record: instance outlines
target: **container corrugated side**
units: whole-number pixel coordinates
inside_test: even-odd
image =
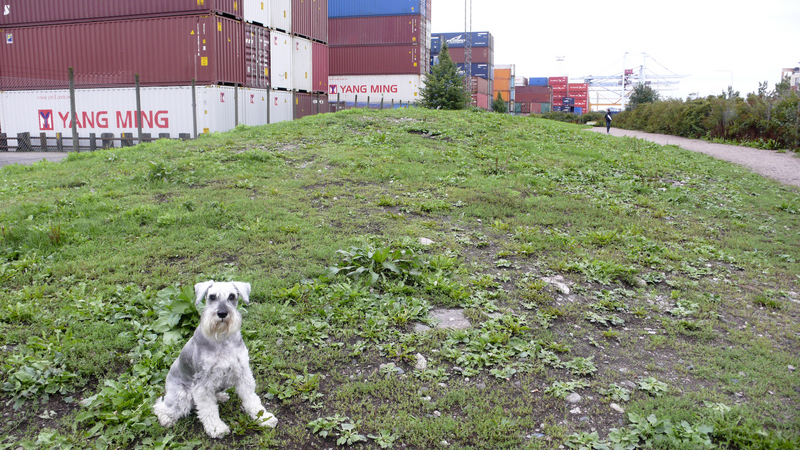
[[[528,80],[528,85],[535,86],[547,86],[548,84],[548,78],[546,77],[530,77]]]
[[[312,42],[308,39],[294,36],[292,39],[292,46],[293,50],[292,57],[292,69],[293,81],[292,83],[293,89],[308,92],[312,92],[313,83],[312,79],[313,75],[312,70]]]
[[[491,66],[487,64],[471,64],[471,76],[487,79],[491,76]],[[458,72],[463,76],[466,76],[465,64],[456,64]]]
[[[423,64],[423,57],[426,57],[422,47],[407,45],[395,45],[391,46],[372,46],[340,47],[330,48],[330,75],[392,75],[397,74],[420,75],[427,73],[428,63]]]
[[[354,17],[350,18],[332,18],[328,21],[329,27],[329,38],[328,42],[330,47],[377,45],[401,45],[406,44],[417,45],[423,42],[425,38],[425,19],[418,15],[405,16],[398,16]]]
[[[272,88],[286,89],[289,90],[293,89],[292,63],[293,49],[292,37],[288,34],[272,30],[270,36],[272,45],[270,50],[271,64],[271,84]]]
[[[292,0],[270,0],[270,28],[287,33],[292,33]]]
[[[292,99],[293,93],[286,91],[273,91],[270,92],[270,112],[269,123],[275,123],[293,120],[293,104]]]
[[[325,113],[329,111],[328,98],[328,94],[316,93],[295,93],[295,119],[299,119],[307,116]]]
[[[42,88],[42,80],[68,80],[68,67],[74,67],[76,84],[100,86],[134,85],[134,74],[140,74],[140,85],[187,85],[195,78],[197,84],[242,84],[244,80],[243,24],[239,21],[219,16],[192,15],[32,27],[6,28],[7,43],[0,46],[0,66],[3,77],[0,89]],[[18,78],[8,86],[8,77]]]
[[[304,37],[310,39],[312,35],[312,0],[291,0],[292,14],[292,28],[291,33],[294,35]]]
[[[432,36],[440,39],[438,43],[439,49],[445,41],[449,48],[465,48],[466,40],[467,35],[463,32],[450,33],[432,33]],[[493,48],[493,41],[491,33],[487,32],[472,32],[470,36],[472,37],[472,48],[483,47]]]
[[[324,43],[329,43],[329,29],[328,6],[328,0],[312,0],[312,23],[311,36],[313,40]]]
[[[312,42],[312,91],[317,92],[328,93],[329,64],[329,50],[327,45],[317,42]]]
[[[254,23],[266,27],[270,27],[270,17],[271,13],[270,0],[242,0],[243,4],[242,5],[243,12],[242,17],[245,22]]]
[[[3,13],[0,17],[0,26],[5,27],[12,26],[86,22],[90,21],[153,17],[170,15],[203,14],[223,13],[238,19],[242,17],[239,0],[138,0],[132,1],[124,0],[3,0]]]
[[[565,87],[568,83],[568,77],[564,76],[560,77],[549,77],[548,80],[548,84],[552,86],[559,85],[565,85]]]
[[[487,47],[482,48],[472,48],[472,63],[477,63],[494,64],[494,54],[493,50]],[[453,61],[456,63],[464,63],[465,59],[465,48],[454,48],[452,49],[448,49],[448,53]]]
[[[477,107],[486,110],[490,109],[490,98],[488,94],[480,93],[476,93],[474,97]]]
[[[382,97],[385,104],[391,104],[393,99],[396,103],[404,102],[405,103],[419,101],[419,88],[424,85],[424,78],[419,75],[382,75],[368,76],[364,75],[336,76],[331,75],[328,80],[330,101],[335,102],[339,100],[345,102],[354,102],[357,95],[359,103],[365,102],[369,96],[370,102],[379,102]]]
[[[270,60],[269,53],[271,47],[269,29],[253,24],[245,24],[244,25],[244,40],[245,79],[244,86],[254,88],[266,88],[270,86]]]
[[[258,126],[268,124],[269,90],[265,89],[243,88],[239,88],[239,118],[240,124],[251,126]]]
[[[425,15],[426,4],[425,0],[333,0],[329,0],[328,4],[329,14],[329,18],[372,16],[401,15]]]

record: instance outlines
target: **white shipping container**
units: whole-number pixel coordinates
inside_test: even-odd
[[[297,37],[293,37],[292,71],[293,77],[293,88],[300,91],[311,92],[313,87],[312,72],[312,42],[308,39]]]
[[[289,90],[293,89],[292,65],[293,47],[292,37],[288,34],[276,31],[272,31],[270,36],[272,43],[270,54],[271,64],[271,77],[270,79],[272,88],[281,88]]]
[[[7,91],[0,93],[0,122],[3,132],[13,138],[19,133],[28,132],[37,137],[43,132],[49,137],[55,137],[57,132],[66,137],[71,137],[72,123],[69,90]],[[101,133],[112,133],[119,138],[123,132],[137,135],[137,123],[135,87],[119,88],[83,89],[76,90],[76,121],[78,133],[82,140],[81,145],[86,145],[85,139],[94,132],[99,140]],[[168,133],[175,139],[181,133],[193,133],[191,86],[171,86],[167,87],[142,87],[140,91],[142,114],[142,132],[151,134],[154,139],[161,133]],[[197,86],[196,91],[198,133],[220,132],[235,128],[235,88],[218,86]],[[240,98],[240,111],[245,100]]]
[[[244,88],[240,88],[239,101],[239,123],[251,126],[264,125],[268,123],[268,110],[270,103],[269,91],[265,89]]]
[[[270,24],[271,28],[283,31],[287,33],[291,33],[292,15],[292,0],[269,0],[271,5]]]
[[[347,102],[352,102],[356,100],[356,95],[359,103],[366,102],[368,98],[371,103],[379,103],[383,98],[385,107],[389,108],[393,100],[396,106],[400,103],[413,103],[420,100],[419,90],[424,84],[424,78],[419,75],[346,75],[342,76],[329,76],[329,98],[330,102],[342,101]]]
[[[283,91],[271,91],[270,96],[270,123],[274,123],[293,120],[292,93]]]
[[[270,12],[271,14],[270,0],[243,0],[243,18],[245,22],[256,23],[265,27],[270,27]]]

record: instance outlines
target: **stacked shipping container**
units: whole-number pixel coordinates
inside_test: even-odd
[[[417,101],[423,75],[427,73],[429,64],[430,33],[429,2],[425,0],[390,0],[377,2],[369,0],[328,0],[329,52],[329,70],[328,93],[345,102],[365,102],[380,103],[382,98],[385,104]]]
[[[490,109],[494,74],[494,39],[490,32],[473,32],[470,36],[472,41],[471,62],[470,72],[473,78],[472,89],[473,105],[483,109]],[[431,38],[431,65],[437,64],[440,52],[446,41],[450,58],[458,67],[460,73],[466,74],[465,62],[466,58],[465,51],[466,37],[465,33],[434,33]],[[481,79],[486,81],[477,83],[476,79]]]
[[[492,97],[496,99],[499,94],[504,101],[509,105],[508,112],[514,112],[515,110],[513,104],[515,100],[515,88],[514,84],[515,72],[515,65],[511,64],[512,65],[501,65],[495,66],[494,73],[494,88]]]
[[[17,94],[3,96],[1,127],[3,132],[13,135],[18,132],[69,132],[72,121],[42,121],[34,115],[29,122],[39,125],[28,129],[10,129],[12,123],[23,125],[28,122],[10,119],[15,115],[13,101],[38,105],[37,110],[50,111],[49,104],[63,96],[55,91],[42,94],[43,89],[67,86],[69,67],[74,67],[76,86],[98,88],[78,101],[79,117],[114,110],[113,96],[124,96],[125,87],[134,85],[137,73],[141,86],[154,88],[175,104],[160,103],[160,112],[172,111],[172,130],[179,122],[175,116],[191,117],[190,102],[178,104],[193,79],[198,86],[205,86],[197,111],[199,131],[224,131],[236,125],[206,117],[236,117],[235,100],[239,100],[239,118],[246,124],[255,125],[291,119],[299,102],[294,99],[292,90],[326,95],[328,74],[327,21],[327,0],[170,0],[141,0],[134,2],[110,2],[106,0],[75,0],[66,5],[60,0],[6,0],[0,21],[6,44],[0,47],[0,91],[16,90]],[[102,120],[80,120],[80,134],[109,132],[112,127]],[[164,123],[142,119],[143,132],[160,133]],[[122,119],[120,131],[136,131],[135,123]],[[314,104],[328,105],[314,94]],[[299,11],[292,15],[293,5]]]

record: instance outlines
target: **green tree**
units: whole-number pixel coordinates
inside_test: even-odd
[[[507,104],[503,99],[501,94],[498,90],[497,97],[493,100],[492,105],[492,111],[502,113],[507,113],[508,109]]]
[[[648,85],[643,84],[639,84],[633,89],[628,102],[627,109],[631,110],[635,109],[638,105],[648,103],[654,103],[660,100],[658,92]]]
[[[430,75],[426,76],[425,86],[420,89],[421,102],[422,106],[431,109],[439,109],[456,110],[465,109],[470,102],[471,98],[470,94],[465,89],[463,77],[458,73],[457,66],[450,57],[446,42],[442,48],[439,58],[439,63],[432,67]]]

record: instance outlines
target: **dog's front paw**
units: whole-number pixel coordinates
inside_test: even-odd
[[[259,416],[254,420],[258,420],[258,425],[264,427],[275,428],[278,422],[278,420],[273,414],[263,410],[262,411]]]
[[[220,421],[216,423],[205,426],[205,430],[208,436],[215,439],[221,438],[230,433],[230,429],[224,422]]]

